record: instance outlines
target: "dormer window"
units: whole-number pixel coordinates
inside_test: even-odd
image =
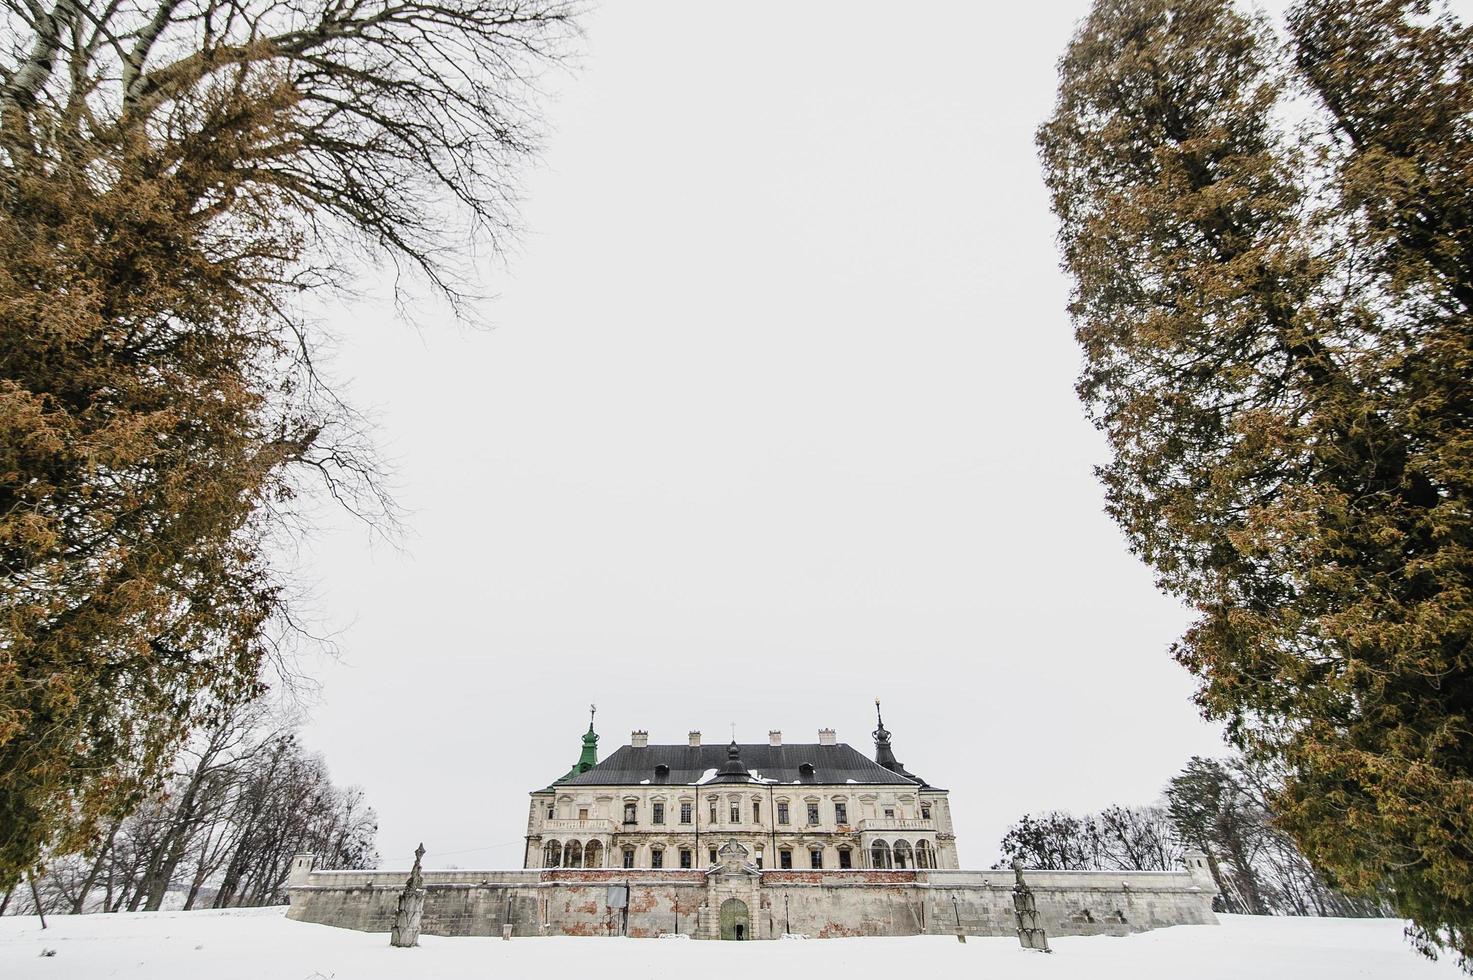
[[[815,770],[813,764],[804,762],[799,768],[801,778],[809,779],[814,778]]]
[[[654,767],[655,780],[663,782],[668,780],[670,769],[668,765],[661,764]]]

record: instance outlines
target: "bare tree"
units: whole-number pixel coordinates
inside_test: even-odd
[[[1003,856],[997,867],[1005,867],[1017,858],[1029,867],[1052,870],[1168,870],[1179,866],[1182,851],[1164,811],[1158,807],[1125,807],[1114,805],[1100,812],[1079,817],[1060,811],[1048,811],[1037,816],[1025,815],[1008,829],[1000,845]]]
[[[1369,916],[1381,914],[1384,905],[1376,900],[1351,896],[1338,889],[1315,869],[1273,818],[1274,795],[1282,784],[1282,774],[1262,763],[1256,765],[1239,756],[1223,760],[1195,758],[1166,787],[1167,812],[1178,839],[1205,852],[1227,911],[1254,914]]]
[[[174,771],[160,792],[148,798],[114,828],[94,855],[60,855],[51,860],[37,881],[44,911],[81,911],[160,910],[170,893],[182,894],[185,910],[205,902],[217,907],[279,903],[294,854],[311,850],[338,867],[367,867],[376,864],[376,818],[361,789],[335,787],[321,758],[302,751],[292,720],[259,704],[241,706],[195,736],[175,761]],[[18,903],[17,912],[34,912],[34,901]]]

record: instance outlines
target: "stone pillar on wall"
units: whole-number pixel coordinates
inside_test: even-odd
[[[1183,860],[1187,871],[1200,888],[1214,900],[1212,908],[1216,906],[1215,899],[1220,895],[1220,887],[1214,875],[1206,853],[1199,850],[1188,850],[1183,855]]]
[[[1187,871],[1195,879],[1206,887],[1210,887],[1215,893],[1217,885],[1210,869],[1206,853],[1198,850],[1188,850],[1182,855]]]
[[[697,911],[696,928],[692,935],[694,939],[708,940],[719,939],[719,921],[717,913],[707,904],[702,904]]]
[[[309,853],[299,853],[294,856],[286,884],[288,888],[308,884],[315,861],[315,854]]]

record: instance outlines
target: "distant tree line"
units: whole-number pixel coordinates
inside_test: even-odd
[[[1389,914],[1381,901],[1348,895],[1319,873],[1272,818],[1271,802],[1281,783],[1272,771],[1238,757],[1222,760],[1194,757],[1183,771],[1170,780],[1159,803],[1142,806],[1112,805],[1096,813],[1077,816],[1060,810],[1025,815],[1010,827],[1001,840],[999,868],[1020,859],[1026,867],[1054,870],[1152,871],[1179,868],[1185,849],[1204,851],[1219,892],[1217,907],[1224,912],[1261,915],[1309,915],[1359,917]]]
[[[177,757],[163,789],[106,823],[98,845],[89,852],[56,856],[29,879],[0,896],[0,914],[33,914],[39,910],[45,914],[257,906],[280,903],[294,854],[315,852],[334,868],[363,868],[376,866],[376,816],[360,789],[335,787],[321,757],[302,748],[295,725],[260,704],[243,707],[195,735]]]

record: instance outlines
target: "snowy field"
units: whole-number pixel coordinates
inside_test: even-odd
[[[1449,959],[1435,964],[1414,955],[1402,940],[1400,921],[1224,917],[1221,927],[1179,927],[1123,938],[1060,938],[1051,957],[1021,950],[1015,940],[970,938],[965,945],[940,937],[727,943],[682,940],[422,938],[419,950],[391,950],[386,937],[288,921],[282,908],[245,910],[143,913],[54,917],[44,934],[34,918],[0,917],[0,977],[10,980],[41,978],[149,978],[153,980],[383,980],[599,976],[599,980],[638,978],[813,980],[836,976],[851,980],[905,976],[1119,980],[1236,980],[1382,978],[1386,980],[1450,980],[1462,976]]]

